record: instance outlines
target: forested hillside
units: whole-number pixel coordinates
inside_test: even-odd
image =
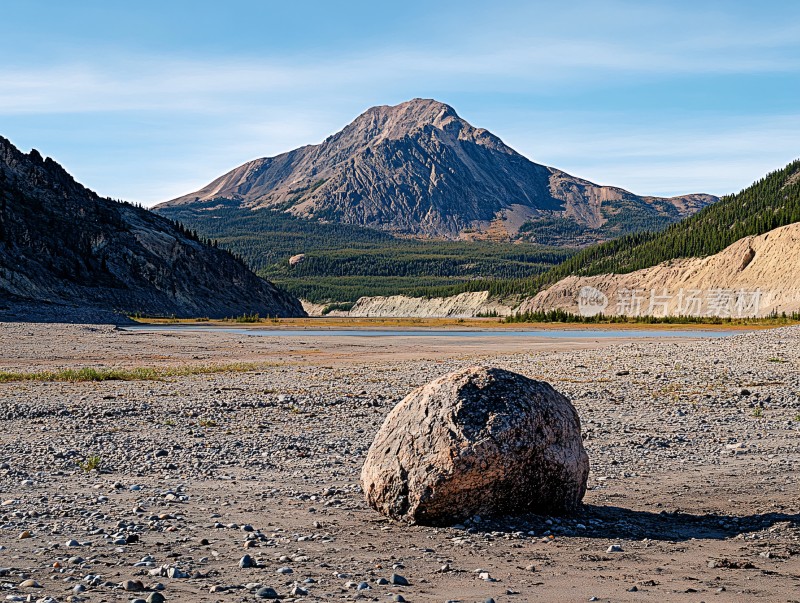
[[[575,251],[525,243],[465,242],[398,238],[383,232],[355,226],[322,222],[294,217],[286,213],[264,209],[257,210],[243,209],[234,202],[219,199],[190,206],[161,207],[160,214],[179,221],[202,236],[216,240],[220,246],[243,258],[259,274],[301,297],[317,302],[352,302],[362,296],[404,294],[416,296],[446,296],[468,291],[489,291],[496,295],[530,293],[531,278],[566,260]],[[302,260],[290,266],[289,257],[304,253]]]
[[[645,268],[676,258],[708,256],[719,252],[734,242],[746,236],[762,234],[778,227],[800,221],[800,160],[796,160],[780,170],[773,172],[737,194],[726,196],[692,216],[670,226],[663,231],[632,234],[581,251],[565,262],[536,278],[537,288],[553,283],[569,275],[586,276],[609,273],[626,273]]]

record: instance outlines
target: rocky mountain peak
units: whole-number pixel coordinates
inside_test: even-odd
[[[359,225],[422,238],[466,238],[489,236],[507,240],[516,236],[527,222],[562,219],[576,223],[578,228],[601,229],[609,220],[618,223],[671,222],[695,211],[716,198],[698,196],[664,199],[637,196],[621,189],[600,186],[528,160],[502,142],[498,137],[463,120],[450,105],[431,99],[416,98],[393,106],[383,105],[370,108],[337,133],[317,145],[304,146],[277,156],[252,161],[222,176],[200,190],[164,203],[156,209],[229,199],[251,209],[269,208],[287,212],[299,217]]]
[[[365,144],[376,146],[387,140],[402,140],[409,137],[420,136],[456,140],[467,140],[484,145],[490,145],[499,149],[511,151],[499,139],[484,129],[476,128],[460,117],[453,107],[437,100],[416,98],[393,106],[383,105],[370,108],[359,116],[340,133],[329,138],[334,141],[338,135],[343,139],[361,139]]]

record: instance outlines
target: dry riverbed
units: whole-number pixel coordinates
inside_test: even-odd
[[[800,328],[790,327],[713,340],[516,340],[512,339],[248,337],[229,333],[132,333],[105,326],[15,324],[0,324],[0,371],[33,371],[83,367],[200,366],[242,362],[258,364],[244,372],[203,373],[150,381],[61,382],[29,381],[0,383],[0,597],[7,600],[110,601],[259,601],[276,592],[282,600],[451,601],[776,601],[800,600],[800,521],[797,483],[800,455]],[[388,411],[413,388],[443,374],[476,363],[495,365],[548,381],[572,399],[581,416],[592,469],[584,509],[574,517],[476,518],[462,526],[440,529],[390,523],[365,506],[357,479],[365,452]]]

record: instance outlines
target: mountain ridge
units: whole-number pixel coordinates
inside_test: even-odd
[[[667,261],[629,273],[586,276],[569,275],[535,296],[524,301],[517,310],[520,314],[560,310],[577,315],[582,314],[581,297],[585,291],[602,294],[604,315],[717,317],[722,318],[762,317],[800,312],[800,264],[797,260],[800,247],[800,223],[791,223],[757,235],[749,235],[737,240],[713,255],[702,257],[688,257]]]
[[[346,126],[317,145],[306,145],[279,155],[252,160],[217,178],[199,190],[155,206],[157,211],[221,199],[239,202],[242,207],[276,209],[300,217],[370,227],[403,236],[449,239],[495,238],[499,240],[521,239],[553,245],[551,220],[565,220],[577,245],[612,238],[627,231],[626,220],[636,229],[645,223],[665,226],[717,200],[713,195],[695,194],[666,198],[636,195],[618,187],[602,186],[529,160],[487,130],[469,125],[449,105],[430,99],[415,99],[393,106],[385,105],[369,108]]]
[[[295,316],[304,315],[299,301],[253,274],[243,263],[227,252],[204,243],[182,226],[140,207],[103,198],[80,184],[52,158],[45,158],[35,149],[26,155],[5,138],[0,137],[0,296],[8,305],[47,304],[56,316],[68,305],[115,312],[165,315],[222,317],[250,313]]]
[[[562,264],[541,275],[538,279],[543,286],[568,276],[592,276],[611,273],[627,273],[655,266],[663,262],[682,258],[707,257],[723,251],[726,247],[745,237],[761,235],[782,226],[800,222],[800,158],[781,168],[771,172],[737,193],[723,197],[716,203],[659,232],[648,232],[633,234],[581,251]]]

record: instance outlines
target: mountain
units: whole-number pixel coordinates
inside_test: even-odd
[[[258,277],[230,253],[204,243],[182,226],[142,208],[102,198],[78,183],[58,164],[50,158],[44,159],[36,149],[25,155],[0,136],[0,297],[8,310],[18,306],[37,307],[45,303],[55,318],[71,315],[72,308],[95,310],[99,313],[110,311],[159,315],[222,317],[253,313],[264,315],[295,316],[305,315],[298,300]]]
[[[476,128],[459,117],[452,107],[434,100],[416,99],[398,105],[373,107],[320,144],[305,146],[280,155],[251,161],[222,176],[200,190],[159,205],[157,211],[204,204],[204,210],[213,213],[218,200],[222,210],[230,209],[230,200],[247,209],[270,208],[302,218],[366,227],[404,236],[445,239],[525,240],[542,244],[579,246],[641,230],[662,228],[717,200],[714,196],[699,194],[669,198],[643,197],[615,187],[601,186],[528,160],[485,129]]]
[[[604,274],[593,276],[568,276],[521,305],[517,310],[520,314],[561,310],[573,314],[592,314],[641,316],[645,315],[737,318],[775,314],[795,314],[800,312],[800,223],[792,223],[756,236],[743,237],[719,252],[708,257],[675,259],[625,274]]]
[[[545,273],[536,280],[541,285],[551,284],[569,275],[586,276],[613,273],[628,273],[679,258],[704,257],[715,254],[745,237],[761,235],[779,227],[800,222],[800,160],[796,160],[782,169],[774,171],[741,192],[724,197],[714,204],[660,232],[649,232],[630,235],[583,250],[562,264]]]

